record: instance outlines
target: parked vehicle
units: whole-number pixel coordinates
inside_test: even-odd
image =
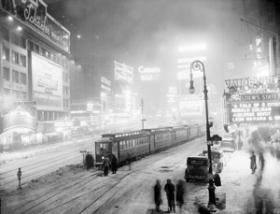
[[[212,163],[212,168],[213,172],[221,173],[223,169],[224,161],[223,155],[223,151],[221,150],[212,149],[211,151]],[[200,154],[203,156],[208,157],[208,151],[206,150],[202,150],[204,151]]]
[[[123,164],[127,162],[152,153],[157,152],[170,147],[189,141],[196,138],[201,137],[205,134],[204,127],[201,125],[196,125],[190,126],[184,125],[186,126],[170,127],[165,127],[152,129],[148,129],[133,131],[121,132],[123,133],[103,134],[102,139],[95,142],[96,162],[97,167],[102,164],[102,158],[108,157],[110,154],[114,154],[117,159],[119,164]]]
[[[209,172],[208,174],[209,166],[209,162],[207,157],[205,156],[190,156],[192,157],[188,157],[186,162],[187,166],[186,170],[185,171],[185,178],[186,182],[189,182],[191,180],[197,180],[207,182],[208,180]]]
[[[235,139],[229,138],[225,138],[227,139],[223,139],[221,144],[221,148],[223,151],[224,152],[234,152],[236,149],[236,144],[234,140]]]

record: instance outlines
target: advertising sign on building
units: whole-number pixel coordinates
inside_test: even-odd
[[[138,69],[138,71],[140,75],[140,79],[143,81],[150,81],[157,80],[159,78],[160,72],[160,68],[158,67],[149,67],[139,66]]]
[[[33,99],[36,103],[37,109],[42,110],[48,110],[59,111],[63,110],[63,93],[62,78],[63,68],[59,65],[43,57],[38,55],[39,54],[32,53],[32,94]]]
[[[232,99],[230,105],[231,106],[230,113],[230,121],[233,122],[243,123],[257,122],[261,122],[280,121],[280,98],[278,93],[261,93],[259,94],[243,94]]]
[[[132,83],[133,81],[133,76],[134,68],[123,63],[122,63],[115,61],[114,62],[114,72],[115,80],[120,80],[124,81],[128,83]]]
[[[3,116],[3,130],[4,132],[10,130],[15,130],[19,131],[20,129],[23,130],[32,130],[34,131],[36,126],[35,119],[31,114],[21,107],[19,105],[16,109],[11,111],[7,114]]]
[[[111,92],[111,81],[105,77],[103,75],[101,78],[101,89],[107,92]]]
[[[10,13],[10,14],[23,21],[31,28],[46,37],[60,48],[67,52],[70,52],[70,32],[55,20],[47,11],[47,7],[46,3],[41,0],[1,0],[1,8]]]

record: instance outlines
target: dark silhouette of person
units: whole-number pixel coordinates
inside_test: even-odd
[[[156,211],[160,212],[160,206],[162,202],[161,193],[161,188],[160,179],[159,181],[157,178],[156,183],[154,186],[154,199],[156,210]]]
[[[18,189],[22,189],[21,185],[21,181],[22,173],[21,168],[18,168],[17,174],[18,182]]]
[[[164,189],[166,193],[168,204],[168,212],[172,212],[172,211],[176,212],[175,209],[175,187],[173,183],[172,184],[171,179],[167,179],[167,182],[164,188]]]
[[[108,174],[110,165],[109,160],[108,158],[104,158],[103,161],[103,166],[104,176],[107,176]]]
[[[185,191],[184,184],[183,180],[179,180],[176,186],[176,198],[177,204],[179,207],[181,212],[182,207],[184,203],[184,197]]]
[[[250,167],[252,171],[252,174],[254,174],[257,167],[256,162],[256,157],[253,151],[252,154],[250,158],[251,162],[250,160]]]
[[[263,171],[265,163],[265,161],[264,157],[263,152],[260,152],[259,155],[260,167],[261,171]]]
[[[115,155],[113,153],[111,156],[111,169],[113,174],[117,174],[116,173],[118,166],[117,159]]]

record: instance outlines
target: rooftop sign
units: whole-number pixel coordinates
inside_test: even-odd
[[[29,26],[35,29],[47,37],[60,48],[67,52],[70,52],[70,32],[55,20],[51,15],[47,13],[47,7],[46,3],[41,0],[6,0],[1,2],[1,8],[14,16],[24,22]]]

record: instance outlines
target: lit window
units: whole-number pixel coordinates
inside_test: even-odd
[[[2,59],[5,60],[9,61],[10,59],[10,49],[4,46],[3,47],[3,52]]]
[[[19,64],[19,54],[17,52],[13,51],[12,52],[12,62],[16,64]]]

